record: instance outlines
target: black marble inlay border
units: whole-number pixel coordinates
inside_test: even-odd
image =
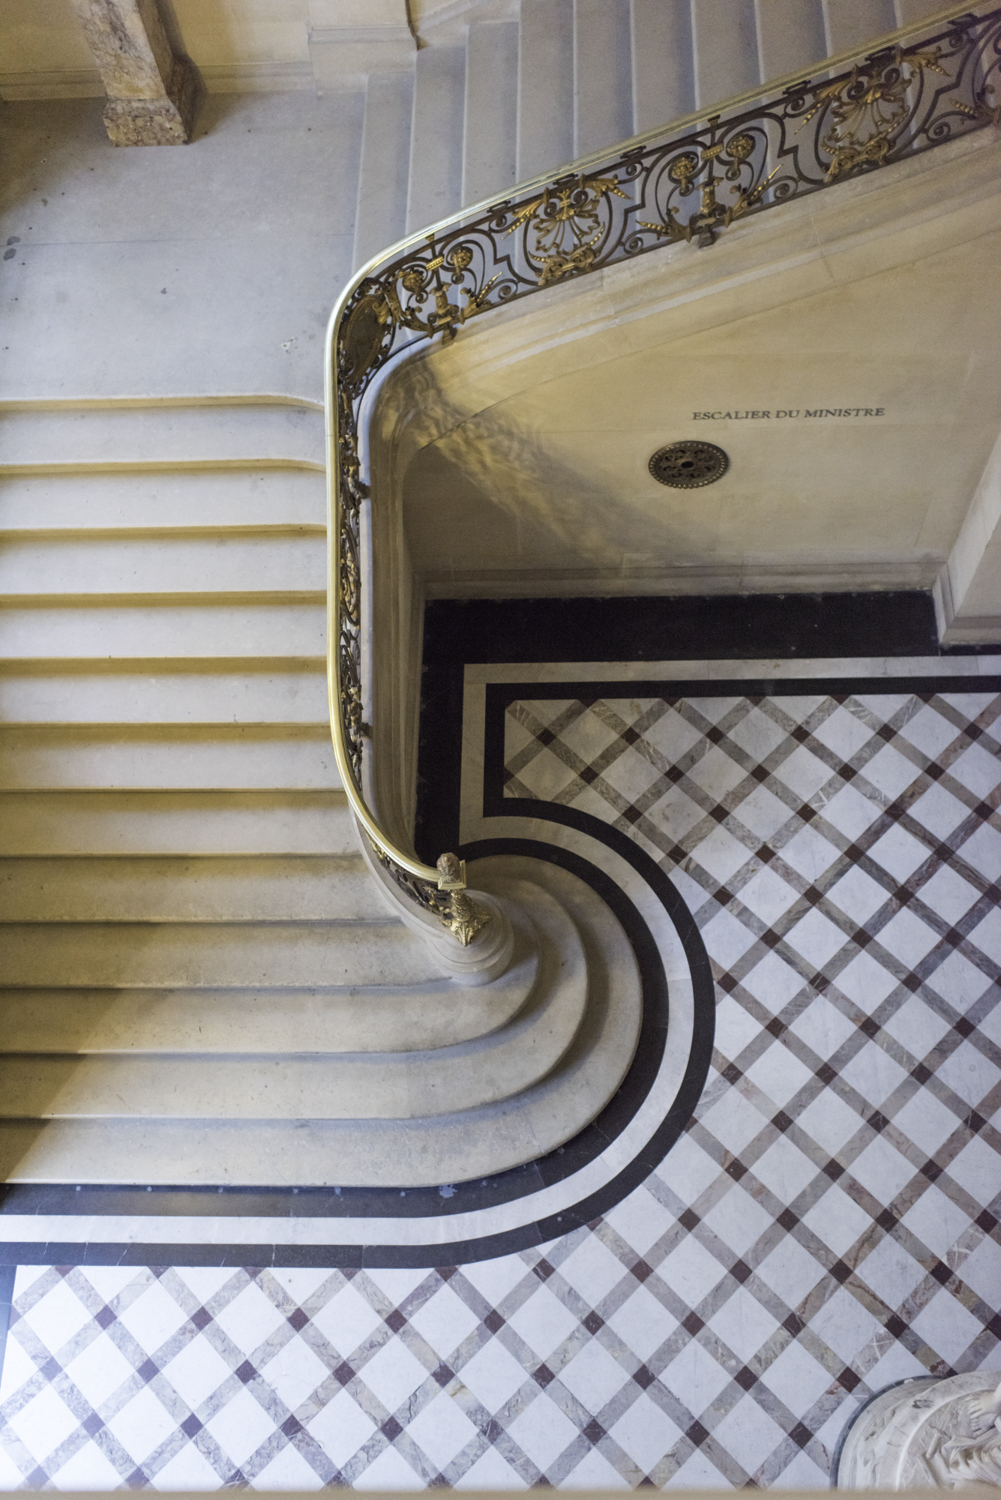
[[[944,654],[937,635],[933,601],[930,592],[911,590],[843,593],[542,598],[495,600],[433,600],[425,605],[424,662],[527,663],[596,660],[612,662],[675,660],[735,660],[889,656],[935,656]]]

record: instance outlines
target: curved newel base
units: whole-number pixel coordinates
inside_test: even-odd
[[[848,1428],[835,1462],[831,1483],[842,1488],[891,1490],[904,1489],[1001,1487],[1001,1392],[997,1372],[986,1370],[939,1379],[931,1377],[908,1380],[884,1390],[863,1407]]]
[[[466,986],[487,984],[503,975],[511,963],[514,950],[514,935],[510,916],[500,901],[483,891],[470,889],[466,893],[490,918],[465,947],[436,917],[402,896],[399,888],[388,871],[375,857],[368,839],[359,828],[359,843],[366,862],[391,913],[427,945],[444,973]]]

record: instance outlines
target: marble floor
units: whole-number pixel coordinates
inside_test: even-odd
[[[641,1181],[598,1217],[559,1238],[454,1266],[302,1266],[51,1264],[42,1250],[17,1266],[0,1394],[0,1487],[309,1488],[341,1484],[370,1488],[827,1486],[831,1452],[846,1422],[872,1392],[906,1376],[1001,1367],[1001,986],[1001,659],[713,664],[698,675],[682,663],[467,667],[462,838],[483,841],[518,817],[617,830],[667,873],[695,918],[711,962],[718,1004],[709,1082],[677,1142]]]

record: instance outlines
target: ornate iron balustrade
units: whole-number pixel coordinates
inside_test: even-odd
[[[369,492],[359,470],[358,439],[360,408],[371,383],[390,361],[437,337],[449,342],[468,319],[540,290],[682,240],[707,248],[736,221],[902,160],[988,125],[1001,126],[1001,8],[975,8],[898,32],[876,51],[826,60],[821,81],[802,78],[739,97],[708,117],[693,117],[515,190],[504,200],[473,207],[393,247],[355,276],[336,306],[327,332],[327,391],[330,576],[328,616],[328,678],[333,742],[340,774],[357,819],[378,857],[407,896],[467,943],[488,917],[464,893],[465,872],[454,855],[443,855],[434,870],[394,846],[382,833],[361,791],[364,726],[361,663],[360,509]]]

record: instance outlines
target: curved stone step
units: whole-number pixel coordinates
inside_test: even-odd
[[[432,982],[401,989],[369,986],[350,989],[184,991],[0,990],[0,1053],[19,1053],[91,1055],[105,1053],[203,1054],[207,1048],[232,1055],[282,1051],[319,1054],[429,1050],[454,1045],[502,1028],[522,1008],[536,980],[536,955],[526,953],[495,985],[470,988]]]
[[[209,1053],[206,1048],[179,1057],[177,1053],[57,1056],[10,1054],[0,1058],[0,1117],[113,1118],[331,1120],[407,1119],[481,1108],[525,1091],[550,1072],[573,1043],[584,1016],[588,995],[587,971],[582,942],[570,918],[540,888],[517,883],[512,894],[530,902],[542,957],[525,1000],[509,1023],[476,1039],[436,1050],[386,1053],[292,1053],[288,1040],[280,1040],[277,1055]]]
[[[0,991],[0,1054],[164,1054],[176,1065],[176,1054],[329,1054],[427,1051],[456,1045],[497,1032],[514,1021],[539,985],[540,956],[537,937],[525,915],[512,913],[516,945],[512,965],[500,979],[487,986],[466,987],[448,980],[396,988],[372,987],[305,989],[142,990],[38,989]]]
[[[557,898],[584,940],[588,989],[587,1011],[573,1041],[550,1072],[526,1090],[499,1103],[447,1114],[415,1113],[407,1120],[327,1119],[202,1118],[185,1120],[8,1118],[0,1126],[0,1170],[9,1182],[88,1182],[191,1185],[227,1183],[253,1185],[421,1186],[461,1181],[501,1171],[544,1155],[573,1137],[596,1116],[620,1086],[635,1050],[643,1010],[640,983],[633,952],[616,917],[586,885],[570,873],[546,864],[543,875],[550,898]],[[476,886],[502,897],[511,890],[508,880],[539,878],[539,863],[527,858],[479,860],[469,871]]]

